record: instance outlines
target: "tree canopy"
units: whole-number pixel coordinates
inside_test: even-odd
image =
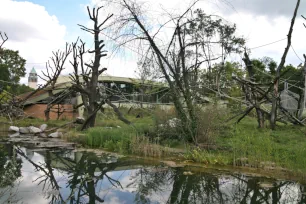
[[[16,51],[8,49],[3,49],[1,50],[0,59],[0,67],[1,77],[0,75],[1,80],[8,81],[15,83],[19,83],[21,77],[24,77],[26,73],[25,64],[26,64],[26,60],[19,55],[19,51]]]
[[[26,74],[25,63],[26,65],[26,60],[19,55],[19,51],[16,51],[8,49],[1,49],[0,54],[0,82],[1,90],[5,90],[17,95],[27,92],[32,91],[32,89],[25,85],[20,85],[19,83],[22,76],[23,78]]]

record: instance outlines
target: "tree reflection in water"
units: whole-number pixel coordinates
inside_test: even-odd
[[[215,175],[204,173],[200,173],[192,175],[185,175],[181,169],[173,169],[163,170],[159,168],[142,169],[138,170],[133,177],[133,181],[128,185],[133,185],[137,187],[135,199],[135,203],[150,203],[148,197],[152,194],[156,194],[170,189],[170,193],[164,203],[201,203],[205,204],[218,203],[250,203],[254,204],[263,203],[271,204],[282,203],[306,203],[305,186],[296,184],[294,182],[269,180],[256,177],[254,178],[241,175],[233,175],[229,176],[223,175]],[[260,184],[269,182],[267,186]]]
[[[61,154],[54,154],[48,151],[45,152],[45,162],[37,164],[27,157],[27,156],[21,149],[17,148],[18,154],[30,162],[34,166],[36,170],[44,174],[35,180],[39,185],[43,185],[43,190],[49,192],[50,199],[50,203],[101,203],[105,200],[97,195],[96,194],[96,184],[106,178],[114,187],[118,188],[118,187],[122,188],[120,182],[108,176],[107,172],[113,171],[119,163],[114,158],[104,154],[104,157],[99,157],[93,153],[82,153],[80,158],[74,160],[62,157]],[[67,190],[69,187],[70,191],[68,198],[64,198],[61,194],[61,189],[53,173],[54,169],[53,164],[58,164],[59,162],[61,166],[56,170],[61,171],[67,175],[66,178]]]
[[[34,181],[37,185],[42,186],[42,191],[47,192],[44,197],[50,203],[102,203],[107,197],[117,197],[120,193],[125,193],[123,198],[132,197],[132,202],[137,203],[205,203],[273,203],[306,203],[305,186],[293,182],[268,179],[256,177],[249,177],[242,175],[227,175],[220,173],[215,174],[202,172],[195,173],[192,175],[184,173],[184,169],[180,168],[169,168],[158,165],[146,167],[143,165],[135,167],[140,161],[127,159],[117,159],[109,155],[103,154],[99,156],[93,153],[85,153],[77,152],[73,154],[65,153],[54,153],[47,151],[42,153],[44,157],[42,162],[33,161],[29,155],[22,149],[16,147],[14,151],[18,153],[20,157],[27,161],[34,166],[39,176]],[[129,173],[123,178],[113,178],[114,172],[121,172],[126,171]],[[111,193],[106,193],[102,196],[100,187],[103,183]],[[4,170],[2,161],[0,172]],[[270,185],[262,185],[262,183],[267,183]]]
[[[15,197],[16,191],[13,190],[14,185],[16,181],[20,176],[21,178],[21,171],[22,163],[21,159],[17,158],[17,155],[13,148],[9,145],[0,144],[0,200],[3,202],[10,203],[17,202],[17,201]]]

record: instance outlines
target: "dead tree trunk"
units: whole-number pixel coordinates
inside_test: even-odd
[[[262,111],[260,107],[260,103],[258,103],[258,94],[256,89],[252,86],[247,86],[242,90],[244,90],[247,100],[252,104],[253,104],[256,110],[257,119],[259,128],[264,128],[265,116],[264,112]],[[255,78],[254,77],[254,71],[252,61],[250,60],[248,55],[246,51],[245,51],[243,60],[246,66],[250,82],[254,82]]]
[[[93,29],[80,25],[81,29],[94,35],[94,50],[90,50],[87,52],[94,55],[94,60],[90,64],[84,63],[83,55],[86,53],[85,48],[85,44],[81,39],[81,45],[77,47],[78,41],[73,44],[73,60],[71,63],[74,68],[74,73],[70,75],[71,78],[74,83],[73,87],[76,91],[81,93],[84,105],[88,115],[84,124],[82,130],[95,126],[96,115],[99,109],[105,104],[104,100],[99,101],[99,97],[98,78],[103,72],[107,70],[105,67],[99,70],[100,66],[100,62],[101,58],[107,55],[104,49],[105,45],[103,40],[100,40],[100,34],[103,29],[103,25],[113,16],[109,15],[102,23],[99,23],[99,10],[103,7],[94,8],[90,11],[89,7],[87,7],[88,14],[94,25]],[[81,73],[79,76],[79,66],[81,69]]]
[[[274,131],[276,124],[277,112],[278,108],[279,94],[279,82],[281,71],[283,68],[285,64],[286,59],[289,49],[291,45],[291,41],[293,30],[294,25],[298,9],[300,4],[300,0],[297,0],[297,2],[292,19],[288,35],[287,36],[287,45],[284,52],[279,65],[276,71],[276,77],[275,75],[276,80],[274,82],[273,93],[272,104],[270,120],[270,126]]]
[[[45,120],[48,121],[50,120],[50,111],[53,106],[53,105],[51,102],[49,105],[48,103],[46,110],[44,112],[45,116]],[[53,94],[52,90],[49,90],[48,92],[48,96],[52,98],[53,98],[54,95]]]
[[[140,19],[134,7],[131,6],[127,1],[123,0],[124,5],[127,10],[131,13],[131,17],[139,27],[146,39],[150,44],[151,49],[153,50],[159,66],[167,82],[172,93],[172,97],[176,110],[181,121],[181,126],[184,134],[186,134],[185,138],[197,143],[196,135],[197,133],[197,118],[195,112],[195,104],[192,103],[192,99],[189,82],[189,77],[188,69],[185,64],[185,47],[184,31],[181,30],[180,19],[184,17],[178,19],[176,27],[173,37],[179,42],[180,51],[178,55],[175,52],[172,57],[176,59],[178,63],[177,66],[169,61],[167,54],[171,55],[169,51],[169,53],[163,54],[161,50],[155,42],[154,37],[151,36],[145,26]],[[172,41],[168,47],[172,46]],[[187,107],[185,111],[184,105]],[[171,74],[170,75],[168,69],[169,69]],[[186,13],[189,11],[187,9]]]
[[[42,72],[43,76],[38,76],[47,83],[44,86],[44,88],[49,85],[48,90],[48,97],[52,99],[51,100],[48,104],[46,109],[44,112],[45,116],[45,120],[48,121],[50,120],[50,111],[54,104],[53,101],[57,101],[58,100],[54,100],[54,96],[53,92],[56,87],[57,80],[60,75],[65,68],[65,64],[68,57],[72,51],[71,46],[67,42],[66,45],[65,51],[61,51],[59,50],[55,52],[53,52],[53,56],[51,58],[52,65],[49,60],[46,64],[46,72]]]

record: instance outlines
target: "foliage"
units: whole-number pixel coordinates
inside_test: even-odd
[[[244,39],[235,36],[236,25],[231,25],[227,23],[227,22],[220,18],[214,18],[210,15],[205,14],[202,9],[196,9],[194,13],[196,18],[190,19],[190,23],[188,25],[187,30],[188,34],[192,36],[195,42],[202,41],[204,40],[210,42],[214,38],[221,41],[217,43],[220,43],[226,54],[231,53],[240,52],[242,47],[245,43]]]
[[[22,58],[19,54],[19,51],[15,51],[8,49],[1,49],[0,62],[0,86],[1,91],[5,90],[15,95],[19,95],[27,92],[32,91],[32,89],[25,85],[20,85],[19,82],[20,82],[20,78],[25,76],[26,72],[25,65],[26,64],[26,60]]]
[[[210,144],[214,144],[216,139],[217,136],[218,138],[219,132],[223,127],[224,125],[222,124],[224,119],[224,115],[226,115],[227,111],[225,107],[224,109],[221,105],[215,104],[211,105],[209,105],[198,107],[197,111],[198,123],[197,142],[199,143]]]
[[[22,163],[21,165],[21,160],[17,158],[16,154],[12,155],[9,155],[4,145],[0,145],[0,170],[0,188],[2,188],[13,184],[16,179],[21,176],[21,169]]]
[[[177,116],[176,112],[174,108],[166,109],[156,108],[154,111],[154,127],[156,135],[154,136],[158,137],[161,142],[165,140],[171,140],[176,139],[181,140],[185,139],[182,136],[183,133],[182,128],[177,117]]]
[[[0,94],[0,102],[2,103],[6,103],[10,101],[11,99],[12,101],[12,95],[8,92],[6,91],[2,91]]]
[[[198,163],[210,164],[217,165],[215,164],[224,165],[229,165],[230,163],[230,158],[228,158],[225,154],[213,152],[210,152],[206,150],[204,150],[200,148],[192,148],[194,149],[189,148],[185,154],[182,156],[187,160],[191,160]]]
[[[15,51],[8,49],[3,49],[1,50],[0,61],[0,79],[9,82],[15,83],[15,84],[19,83],[20,79],[20,78],[25,76],[26,72],[25,66],[26,60],[22,58],[19,54],[19,51]]]
[[[222,129],[222,123],[223,117],[227,111],[222,105],[216,104],[211,105],[204,105],[196,107],[197,117],[197,125],[198,129],[197,130],[196,138],[197,143],[213,144],[215,140],[219,133],[219,130]],[[156,109],[154,113],[155,127],[154,136],[158,138],[160,142],[171,140],[171,142],[175,141],[175,140],[187,142],[183,136],[184,132],[182,130],[181,123],[179,119],[177,119],[175,109],[171,109],[167,110]]]
[[[201,9],[195,9],[195,4],[182,14],[177,16],[171,15],[169,20],[163,25],[160,25],[157,33],[154,33],[148,24],[150,18],[146,18],[141,6],[138,2],[128,1],[116,1],[126,13],[125,17],[119,16],[114,24],[117,29],[115,34],[121,33],[119,39],[126,43],[137,40],[148,49],[146,56],[154,56],[154,60],[150,61],[152,67],[158,67],[169,87],[169,91],[177,113],[177,117],[180,121],[181,136],[186,140],[196,143],[197,125],[197,120],[195,106],[198,92],[194,91],[199,86],[199,75],[200,71],[205,69],[206,62],[209,68],[211,68],[210,64],[225,60],[229,54],[240,52],[246,40],[236,36],[236,26],[229,23],[220,17],[208,15]],[[163,41],[158,38],[165,28],[172,28],[173,35]],[[222,56],[216,57],[212,50],[222,50]],[[136,28],[137,25],[138,29],[130,29],[131,27]]]
[[[31,88],[24,84],[14,84],[12,85],[7,85],[2,87],[3,89],[4,90],[5,90],[15,96],[16,96],[29,92],[33,91],[35,90]]]
[[[157,142],[153,142],[147,137],[143,135],[144,131],[138,132],[132,127],[126,126],[122,128],[111,128],[113,129],[97,127],[89,129],[86,134],[87,135],[86,144],[88,147],[95,148],[103,148],[108,150],[117,152],[125,154],[135,154],[143,156],[160,157],[164,155],[166,151],[162,151],[163,147],[159,146]]]
[[[199,90],[200,95],[205,89],[204,95],[210,94],[215,95],[215,92],[209,89],[205,90],[207,88],[205,87],[209,87],[213,89],[213,90],[217,90],[216,84],[220,85],[219,86],[220,90],[223,93],[227,94],[232,97],[238,97],[242,95],[242,93],[241,89],[239,85],[236,81],[232,79],[233,75],[241,78],[244,77],[245,73],[241,66],[238,62],[225,62],[224,66],[222,63],[217,63],[213,65],[211,71],[205,71],[201,73],[200,78],[200,84],[201,84],[203,88]],[[212,84],[207,84],[210,80]],[[218,83],[216,82],[217,78],[218,79]]]
[[[11,93],[17,96],[19,95],[33,91],[35,90],[24,84],[17,84],[13,86],[12,85],[11,91],[12,89]]]
[[[288,79],[288,82],[292,84],[294,84],[294,86],[289,86],[288,89],[293,92],[300,95],[303,93],[303,90],[299,88],[296,87],[299,87],[304,88],[304,82],[303,67],[296,67],[290,64],[283,68],[281,73],[284,73],[283,78]],[[283,90],[284,88],[284,84],[281,84],[280,86],[280,90]]]

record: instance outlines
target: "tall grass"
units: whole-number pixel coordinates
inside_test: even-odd
[[[302,172],[306,172],[306,143],[305,136],[299,127],[287,126],[279,126],[277,130],[273,131],[268,129],[261,130],[254,127],[251,127],[246,124],[241,124],[232,130],[229,141],[229,145],[232,151],[233,165],[242,165],[259,168],[269,168],[274,169],[278,167],[282,167],[290,170]],[[245,122],[250,124],[250,121]]]
[[[148,137],[142,136],[133,136],[131,142],[131,153],[134,154],[143,156],[148,157],[146,156],[155,157],[160,157],[168,155],[167,148],[160,145],[159,145],[158,141],[150,141]]]
[[[229,155],[223,154],[221,152],[209,151],[199,148],[192,148],[194,149],[188,148],[187,152],[183,155],[184,159],[193,161],[199,163],[210,164],[217,165],[215,164],[222,165],[227,165],[231,164],[231,158],[227,156]]]
[[[83,136],[78,136],[76,140],[73,136],[68,138],[71,142],[72,140],[81,142],[84,146],[92,148],[101,148],[117,152],[124,154],[135,154],[143,156],[157,157],[161,157],[166,155],[166,148],[160,146],[158,141],[153,141],[147,136],[152,130],[151,126],[145,123],[137,123],[132,126],[124,125],[120,128],[116,127],[95,127],[88,130],[85,134],[85,140]]]
[[[231,141],[232,152],[233,162],[234,165],[239,165],[255,167],[260,167],[261,162],[267,161],[274,162],[279,162],[279,157],[275,157],[273,156],[278,155],[276,150],[274,146],[273,147],[273,142],[269,133],[269,131],[263,131],[259,134],[255,134],[251,132],[246,132],[237,128],[234,132]]]

